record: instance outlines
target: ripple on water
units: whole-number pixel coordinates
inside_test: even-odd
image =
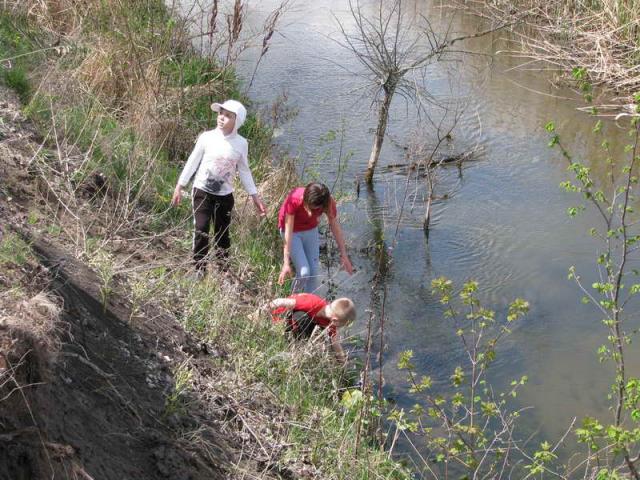
[[[516,235],[513,227],[500,226],[487,223],[480,225],[471,225],[466,228],[463,236],[454,236],[447,242],[448,254],[448,265],[457,272],[468,272],[478,279],[488,292],[498,288],[506,282],[522,282],[528,274],[521,269],[515,268],[509,259],[514,257],[518,251],[525,247],[524,239]]]

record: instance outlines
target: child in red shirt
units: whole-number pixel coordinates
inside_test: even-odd
[[[293,286],[293,292],[315,293],[318,285],[319,267],[319,238],[318,229],[319,219],[322,214],[326,214],[329,226],[336,240],[341,256],[341,262],[344,269],[350,275],[354,270],[347,254],[343,234],[337,216],[336,204],[325,184],[313,182],[304,187],[296,187],[289,193],[279,211],[278,224],[280,232],[284,239],[283,263],[278,281],[283,284],[287,276],[291,275],[290,259],[294,264],[296,275]]]
[[[328,332],[334,353],[338,361],[344,364],[346,360],[346,356],[340,342],[338,328],[348,325],[355,319],[356,313],[354,303],[349,298],[339,298],[330,303],[315,294],[301,293],[284,298],[279,298],[270,302],[271,311],[274,322],[286,320],[288,329],[293,332],[296,337],[311,337],[316,326]]]

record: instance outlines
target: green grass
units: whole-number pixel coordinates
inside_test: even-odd
[[[126,38],[127,35],[142,35],[150,40],[154,38],[158,41],[158,34],[174,26],[175,22],[169,15],[168,11],[163,2],[158,0],[141,0],[130,2],[117,2],[102,0],[98,8],[93,10],[86,20],[88,30],[98,33],[102,36],[107,37]],[[126,21],[126,28],[121,24]]]
[[[363,427],[359,448],[356,453],[358,423],[365,405],[361,403],[348,410],[342,406],[342,388],[353,383],[353,374],[338,368],[330,351],[302,353],[304,345],[291,344],[280,326],[273,326],[267,316],[257,323],[247,318],[250,309],[269,300],[268,296],[283,296],[287,294],[282,287],[272,286],[268,289],[265,285],[273,283],[280,265],[281,240],[276,225],[277,220],[274,216],[258,222],[246,222],[241,218],[232,224],[232,260],[235,269],[242,270],[248,266],[251,273],[247,282],[262,293],[254,298],[255,306],[244,305],[219,286],[215,274],[200,284],[187,286],[189,293],[182,307],[181,321],[188,330],[225,350],[226,360],[220,365],[232,369],[248,384],[264,384],[277,398],[276,403],[286,409],[287,422],[291,424],[283,441],[291,445],[285,456],[295,459],[307,458],[329,478],[408,480],[408,470],[387,455],[374,440],[366,436],[367,427]],[[248,135],[257,137],[256,143],[264,142],[269,135],[260,130],[258,122],[248,130]],[[246,205],[236,205],[236,213],[249,216],[256,215],[251,201]],[[251,166],[254,171],[264,165]],[[270,166],[264,166],[264,172],[269,172]],[[364,418],[368,418],[370,412],[364,411]]]
[[[165,76],[170,85],[177,87],[183,87],[202,85],[221,77],[222,73],[216,63],[209,59],[199,56],[194,53],[186,53],[165,59],[162,63],[161,67],[161,71]],[[234,79],[225,77],[230,86],[236,86],[238,82]]]
[[[232,68],[221,69],[215,61],[201,56],[193,52],[179,52],[179,54],[164,60],[161,65],[160,71],[168,85],[182,89],[206,85],[210,86],[209,93],[201,96],[195,100],[189,109],[185,110],[183,120],[190,130],[198,132],[214,127],[215,114],[211,111],[210,106],[214,101],[223,101],[229,98],[235,98],[247,103],[247,99],[241,94],[238,80]]]
[[[4,72],[4,81],[6,85],[16,91],[21,101],[25,103],[29,100],[31,93],[31,85],[26,72],[22,67],[14,67]]]
[[[270,170],[272,166],[263,160],[271,157],[273,129],[259,116],[254,113],[250,113],[247,118],[243,126],[240,128],[239,133],[249,139],[249,162],[255,181],[259,183]]]
[[[260,221],[236,220],[233,225],[233,263],[238,269],[249,266],[251,285],[263,293],[254,298],[256,305],[248,306],[211,279],[197,284],[187,281],[179,271],[150,272],[143,280],[135,287],[139,304],[147,301],[145,294],[158,288],[184,292],[181,304],[165,305],[175,313],[187,330],[225,350],[224,369],[232,371],[246,384],[262,383],[273,392],[291,424],[287,431],[288,442],[295,442],[288,454],[293,457],[307,456],[307,446],[313,445],[310,457],[324,473],[335,478],[399,478],[396,467],[377,447],[369,448],[365,438],[356,457],[354,423],[360,416],[341,405],[341,387],[350,383],[349,376],[337,368],[330,353],[318,351],[303,353],[302,347],[290,344],[281,327],[272,325],[267,317],[257,324],[247,319],[248,310],[268,300],[268,296],[285,294],[279,287],[269,287],[280,266],[281,241],[276,226],[276,217]],[[3,74],[3,79],[30,101],[24,111],[46,132],[55,120],[59,132],[82,151],[90,154],[82,169],[74,173],[71,181],[77,186],[94,172],[104,173],[114,193],[122,192],[133,182],[129,195],[141,193],[140,212],[148,213],[151,220],[144,227],[160,232],[189,217],[189,202],[185,201],[179,208],[168,208],[175,184],[190,148],[200,132],[211,127],[214,116],[210,109],[210,102],[234,98],[243,101],[251,112],[240,131],[249,141],[251,168],[257,183],[271,173],[271,128],[251,108],[232,69],[222,71],[214,62],[178,45],[161,65],[159,81],[177,91],[190,87],[206,86],[208,93],[187,98],[179,107],[179,136],[193,141],[177,142],[178,147],[155,144],[140,135],[127,116],[126,103],[109,106],[94,91],[72,98],[60,98],[63,94],[42,89],[33,96],[28,80],[35,67],[29,55],[11,75]],[[129,42],[128,35],[135,37],[137,53],[150,61],[178,36],[178,24],[168,17],[162,3],[156,0],[138,2],[122,11],[108,11],[112,2],[104,0],[101,7],[84,25],[90,29],[81,52],[59,60],[58,68],[77,68],[82,57],[91,55],[90,40],[95,34],[116,41]],[[33,51],[34,46],[15,24],[0,20],[0,57]],[[0,264],[25,262],[29,254],[28,246],[16,236],[6,236],[0,245]],[[189,370],[176,371],[176,388],[167,398],[166,413],[180,410],[189,381]],[[113,259],[94,257],[94,267],[101,273],[104,301],[108,298],[113,272]],[[185,221],[175,253],[183,252],[187,262],[192,224]],[[100,239],[91,237],[86,242],[87,255],[96,254]],[[153,161],[146,192],[137,181]],[[55,236],[66,234],[59,226],[47,223],[49,234]],[[242,215],[256,216],[253,204],[249,201]],[[155,299],[175,298],[161,293],[154,294]],[[116,56],[113,61],[131,61]],[[119,65],[114,71],[124,71]]]
[[[12,233],[4,234],[4,237],[0,243],[0,266],[15,265],[22,266],[29,262],[29,260],[33,258],[33,254],[29,245],[16,234]]]
[[[342,388],[353,383],[353,376],[339,368],[329,351],[309,350],[306,342],[293,342],[286,336],[282,325],[273,325],[268,316],[264,315],[256,320],[247,318],[249,307],[240,304],[219,286],[214,275],[200,284],[190,284],[183,302],[182,322],[187,329],[224,349],[227,359],[219,365],[227,369],[231,367],[244,382],[264,385],[276,397],[275,404],[286,412],[288,427],[283,441],[291,445],[283,460],[305,458],[321,470],[326,478],[382,479],[405,480],[410,478],[406,469],[387,457],[386,453],[366,434],[366,425],[362,428],[359,451],[356,455],[358,422],[365,404],[361,402],[344,403]]]
[[[31,96],[32,88],[28,73],[38,61],[42,61],[43,55],[38,53],[31,53],[39,50],[34,38],[34,34],[30,29],[25,19],[20,17],[10,19],[8,15],[1,15],[0,20],[0,60],[4,60],[0,69],[0,79],[3,83],[17,92],[21,101],[26,103]]]
[[[51,102],[55,100],[53,96],[41,93],[38,93],[32,97],[28,103],[24,106],[23,111],[26,117],[38,125],[42,130],[51,124],[52,114],[50,107]]]
[[[254,276],[259,284],[265,284],[277,274],[274,270],[280,269],[280,254],[282,241],[277,228],[277,218],[265,218],[257,226],[249,227],[238,222],[232,225],[232,236],[234,253],[233,257],[242,265],[249,265]],[[252,202],[248,200],[248,205],[239,206],[238,210],[242,209],[244,215],[257,215]]]
[[[186,398],[188,394],[191,381],[192,381],[193,373],[186,362],[178,366],[173,373],[174,383],[173,388],[166,398],[165,402],[165,406],[163,414],[163,418],[167,418],[174,414],[182,414],[188,407]]]
[[[61,235],[62,233],[62,228],[57,224],[52,224],[48,225],[46,230],[47,234],[51,237],[57,237]]]

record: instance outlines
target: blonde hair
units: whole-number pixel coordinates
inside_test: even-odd
[[[347,325],[355,320],[356,316],[356,311],[355,306],[352,300],[348,298],[344,297],[334,300],[331,304],[331,308],[333,313],[339,321],[341,326]]]

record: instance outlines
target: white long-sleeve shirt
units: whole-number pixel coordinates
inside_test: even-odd
[[[188,159],[178,180],[180,186],[185,187],[196,174],[193,183],[194,187],[215,195],[226,195],[233,192],[233,179],[237,169],[242,185],[249,195],[255,195],[257,191],[248,163],[248,143],[246,139],[235,132],[226,137],[219,128],[202,133],[198,138],[194,148]]]

